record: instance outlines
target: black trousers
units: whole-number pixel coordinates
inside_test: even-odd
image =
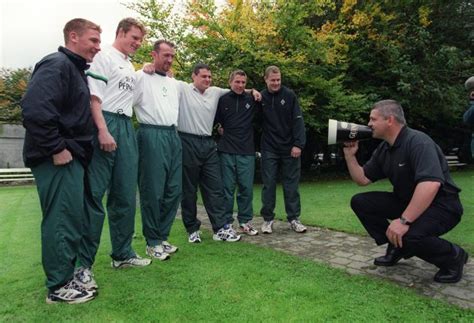
[[[199,230],[201,223],[197,216],[197,191],[199,186],[203,202],[213,228],[215,233],[226,224],[231,224],[233,220],[232,214],[226,216],[224,200],[224,190],[221,173],[219,157],[216,148],[216,144],[211,137],[194,135],[183,133],[179,133],[182,145],[182,161],[183,165],[182,188],[183,197],[181,203],[182,219],[187,232],[191,233]]]
[[[288,222],[296,219],[300,216],[301,210],[300,196],[298,187],[300,178],[301,168],[301,158],[294,158],[290,156],[283,156],[267,151],[262,151],[261,170],[263,185],[261,197],[262,201],[262,207],[260,213],[265,221],[272,221],[275,216],[274,212],[276,201],[276,190],[279,166],[281,168],[283,191],[285,208]]]
[[[449,197],[443,197],[439,200],[435,201],[415,222],[411,224],[409,229],[402,239],[404,252],[412,254],[440,268],[446,267],[453,261],[456,255],[452,243],[439,237],[454,228],[460,221],[463,209],[458,196],[453,196]],[[381,245],[389,241],[385,234],[390,223],[388,220],[399,218],[407,206],[407,204],[400,201],[393,193],[387,192],[369,192],[357,194],[352,198],[351,203],[352,208],[367,231],[377,244]]]

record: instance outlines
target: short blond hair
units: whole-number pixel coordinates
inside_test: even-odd
[[[63,32],[65,44],[69,43],[69,35],[71,32],[75,32],[80,36],[85,33],[86,30],[91,29],[96,30],[100,33],[102,32],[101,27],[98,25],[88,20],[81,18],[76,18],[67,22],[65,26],[64,27]]]
[[[265,71],[264,77],[267,78],[270,74],[275,73],[280,73],[281,75],[280,69],[276,66],[268,66]]]
[[[119,22],[119,23],[116,30],[116,38],[121,30],[123,30],[125,34],[129,31],[130,31],[132,27],[138,28],[142,33],[144,37],[146,34],[146,29],[144,25],[139,21],[134,18],[128,17],[123,19]]]

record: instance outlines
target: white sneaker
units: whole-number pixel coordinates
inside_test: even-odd
[[[261,228],[262,233],[269,234],[270,234],[274,231],[272,230],[273,224],[273,220],[269,221],[264,221]]]
[[[250,236],[253,236],[258,235],[258,230],[256,230],[253,226],[251,222],[246,222],[248,223],[240,224],[240,230],[241,232],[246,234]]]
[[[294,231],[298,233],[302,233],[306,232],[307,228],[298,220],[300,219],[295,219],[290,222],[290,228]]]
[[[170,258],[169,254],[165,252],[163,247],[162,245],[159,245],[155,246],[147,246],[146,249],[146,254],[151,257],[155,259],[158,259],[162,261],[166,260]]]
[[[124,260],[112,260],[111,266],[116,269],[122,268],[133,267],[142,267],[147,266],[151,264],[151,259],[145,258],[141,258],[140,256],[136,255],[137,256]]]
[[[213,240],[217,241],[236,242],[240,240],[241,236],[237,234],[231,225],[225,225],[224,227],[218,230],[218,232],[213,235]]]
[[[172,245],[167,241],[163,241],[161,245],[165,253],[172,254],[177,252],[179,248],[176,246]]]
[[[57,289],[52,292],[48,292],[46,300],[46,304],[52,304],[60,302],[64,302],[70,304],[78,304],[87,302],[95,298],[95,294],[91,291],[86,290],[79,286],[75,280],[71,279],[67,284]]]
[[[193,243],[201,243],[200,231],[196,231],[190,234],[189,234],[188,238],[188,242]]]
[[[90,268],[79,267],[75,269],[74,274],[74,278],[77,284],[84,289],[94,292],[94,290],[98,289],[98,285],[94,279],[94,275],[91,270]]]

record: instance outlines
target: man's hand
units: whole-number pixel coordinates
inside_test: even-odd
[[[343,151],[346,158],[349,157],[354,157],[357,152],[359,147],[358,145],[358,141],[346,141],[348,142],[344,142],[344,146]]]
[[[98,132],[98,137],[100,148],[100,149],[105,151],[108,152],[112,152],[116,150],[117,146],[116,142],[112,135],[107,131],[109,130],[102,130]]]
[[[251,93],[254,98],[255,101],[260,102],[262,98],[262,96],[260,92],[254,89],[252,89]]]
[[[402,238],[406,233],[409,229],[409,226],[405,224],[402,224],[399,219],[397,219],[392,221],[388,228],[387,227],[386,235],[390,242],[396,247],[401,248],[403,247]]]
[[[59,153],[53,155],[53,164],[56,166],[66,165],[66,164],[70,163],[73,159],[72,155],[66,148]]]
[[[344,143],[344,148],[343,148],[345,160],[350,174],[353,181],[354,181],[361,186],[365,186],[371,183],[371,182],[365,175],[363,168],[359,164],[357,160],[356,156],[355,156],[358,150],[358,141],[348,141]]]
[[[155,73],[155,69],[154,64],[150,63],[145,63],[143,67],[143,72],[145,72],[145,73],[150,75],[154,73]]]
[[[300,157],[301,155],[301,148],[294,146],[293,146],[291,150],[291,157],[296,158]]]

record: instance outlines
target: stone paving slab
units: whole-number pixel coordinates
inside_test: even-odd
[[[433,277],[437,270],[436,267],[415,257],[405,260],[401,260],[395,267],[380,267],[373,265],[373,258],[384,254],[386,246],[376,246],[371,238],[309,226],[307,233],[299,234],[290,230],[288,223],[281,221],[275,221],[273,228],[273,234],[261,234],[253,237],[242,235],[243,242],[269,247],[279,251],[298,256],[318,262],[327,264],[333,267],[342,269],[351,274],[357,275],[361,274],[385,279],[414,290],[423,295],[446,301],[461,307],[474,309],[474,265],[470,258],[464,269],[464,275],[462,280],[455,284],[441,284],[433,281]],[[202,222],[203,228],[210,230],[211,228],[209,220],[203,207],[198,207],[198,217]],[[262,217],[256,217],[253,222],[260,232]]]

